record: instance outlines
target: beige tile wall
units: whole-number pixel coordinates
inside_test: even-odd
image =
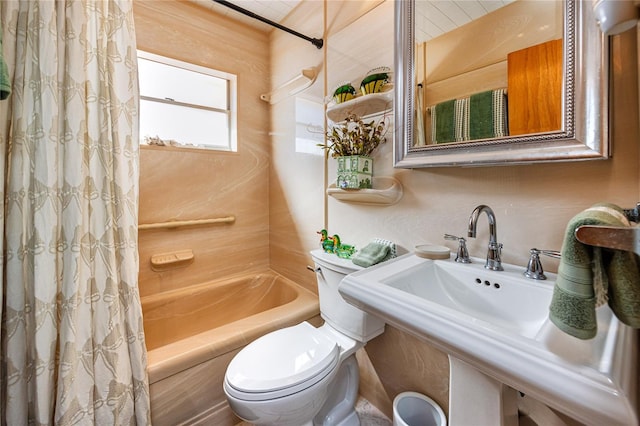
[[[266,34],[218,15],[211,11],[184,1],[162,1],[136,0],[134,4],[135,22],[139,49],[235,74],[238,80],[238,152],[233,153],[179,148],[141,147],[140,223],[151,223],[172,220],[185,220],[234,215],[237,221],[230,225],[218,225],[169,230],[154,230],[140,231],[140,287],[142,296],[162,291],[242,272],[259,271],[268,268],[269,252],[269,112],[267,104],[259,99],[259,95],[269,91],[269,41]],[[195,256],[194,262],[186,267],[157,272],[150,269],[151,255],[192,248]]]
[[[306,265],[313,265],[312,260],[308,252],[316,247],[320,237],[315,233],[324,227],[323,211],[324,189],[324,157],[310,154],[297,153],[295,147],[295,133],[296,99],[293,95],[271,106],[271,159],[269,197],[270,227],[270,264],[273,269],[304,285],[308,289],[317,292],[315,275],[306,269]],[[308,42],[283,32],[273,32],[271,39],[272,58],[278,58],[271,61],[271,86],[275,89],[304,69],[314,67],[320,75],[312,86],[298,96],[321,102],[324,84],[323,53]],[[322,38],[323,26],[322,2],[317,2],[317,8],[299,8],[293,11],[293,22],[287,21],[283,23],[309,36]]]

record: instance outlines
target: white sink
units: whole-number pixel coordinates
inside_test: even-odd
[[[387,322],[428,341],[454,358],[468,364],[490,378],[528,395],[586,424],[638,425],[635,403],[637,378],[637,336],[634,330],[620,323],[607,306],[597,309],[598,333],[594,339],[583,341],[563,333],[548,320],[548,311],[556,275],[547,273],[548,281],[536,281],[522,276],[524,268],[503,264],[505,271],[491,271],[484,268],[484,260],[474,258],[472,264],[460,264],[451,260],[428,260],[409,254],[347,276],[340,285],[340,292],[346,300],[362,309],[378,316]]]
[[[404,269],[410,260],[392,263],[393,274],[380,279],[381,283],[440,306],[461,315],[465,315],[469,320],[474,319],[485,321],[488,325],[528,337],[534,337],[547,318],[547,311],[551,298],[553,288],[547,282],[533,282],[522,275],[521,270],[499,272],[486,270],[480,262],[464,265],[449,261],[426,261],[414,256],[412,265]],[[395,268],[401,268],[397,273]]]

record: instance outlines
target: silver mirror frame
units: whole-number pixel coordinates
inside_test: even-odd
[[[451,166],[481,166],[485,165],[606,159],[610,156],[608,123],[609,119],[609,57],[608,40],[598,29],[590,1],[570,0],[565,1],[564,38],[564,48],[563,127],[561,131],[459,143],[452,143],[422,147],[410,147],[414,137],[414,97],[415,93],[414,60],[414,1],[395,1],[395,74],[394,114],[395,121],[394,166],[400,168],[413,168]]]

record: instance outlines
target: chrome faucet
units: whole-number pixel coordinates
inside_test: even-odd
[[[468,233],[468,237],[472,238],[476,238],[476,227],[478,218],[482,212],[486,213],[489,221],[489,242],[486,262],[484,268],[497,271],[502,271],[500,254],[501,255],[502,244],[497,243],[497,227],[495,215],[492,209],[485,205],[478,205],[473,211],[469,220]]]

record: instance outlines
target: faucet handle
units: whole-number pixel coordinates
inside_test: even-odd
[[[561,258],[561,252],[554,250],[540,250],[536,248],[532,248],[530,251],[530,258],[528,263],[527,268],[523,274],[528,278],[539,280],[546,280],[541,261],[539,255],[543,254],[550,257],[557,258]]]
[[[445,240],[449,240],[456,241],[456,239],[459,243],[456,256],[455,261],[459,263],[472,263],[469,257],[469,254],[466,245],[466,239],[462,237],[455,236],[451,234],[444,234]]]
[[[541,254],[545,255],[549,257],[560,259],[561,257],[561,252],[556,250],[539,250],[534,248],[533,250],[536,250]]]

